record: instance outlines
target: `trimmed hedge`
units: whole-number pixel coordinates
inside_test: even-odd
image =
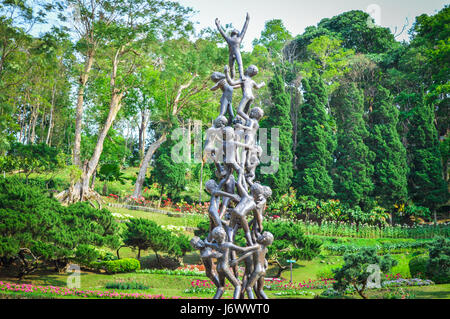
[[[410,273],[412,278],[418,278],[425,279],[426,275],[426,269],[427,263],[429,258],[426,256],[418,256],[413,258],[409,261],[409,265]]]
[[[139,260],[132,258],[124,258],[122,259],[106,261],[96,262],[91,263],[91,266],[97,270],[103,269],[104,270],[108,273],[116,273],[135,272],[135,271],[140,269],[140,264]]]

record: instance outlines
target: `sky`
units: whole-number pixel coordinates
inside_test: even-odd
[[[433,15],[442,9],[449,2],[438,0],[269,0],[178,0],[182,5],[193,8],[197,12],[193,15],[192,20],[198,22],[195,29],[200,30],[207,27],[215,28],[214,20],[218,17],[222,25],[230,23],[240,31],[245,21],[246,12],[250,13],[250,20],[247,32],[243,41],[244,51],[251,51],[253,39],[258,38],[264,28],[265,22],[274,19],[281,19],[287,29],[294,36],[303,33],[307,26],[316,25],[322,18],[330,18],[344,12],[352,10],[360,10],[368,12],[374,19],[377,25],[390,28],[392,32],[400,33],[408,18],[408,25],[404,32],[395,39],[400,41],[409,39],[407,30],[411,28],[416,16],[423,14]]]

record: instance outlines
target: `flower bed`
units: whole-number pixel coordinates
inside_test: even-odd
[[[176,270],[162,269],[140,269],[142,270],[137,270],[136,273],[155,274],[171,275],[188,276],[201,276],[205,274],[206,273],[197,270],[177,269]]]
[[[322,289],[331,288],[335,280],[330,278],[324,279],[309,280],[297,283],[298,282],[290,282],[284,283],[286,282],[277,278],[272,278],[270,279],[265,279],[265,288],[268,290],[277,290],[284,291],[291,290],[314,289]]]
[[[38,293],[38,294],[50,297],[66,297],[71,296],[79,298],[93,298],[116,299],[179,299],[183,297],[166,297],[163,295],[153,295],[142,293],[127,293],[112,291],[89,290],[54,286],[44,286],[28,284],[20,284],[4,282],[0,281],[0,292],[21,293],[29,294]]]
[[[398,278],[398,279],[391,280],[387,280],[382,283],[382,287],[394,287],[415,286],[423,286],[434,285],[434,282],[430,280],[425,280],[418,278],[406,279],[402,278]]]
[[[188,288],[184,290],[184,293],[197,294],[195,293],[213,294],[216,292],[216,288],[214,284],[214,283],[209,280],[202,280],[199,279],[191,281],[191,287]],[[229,287],[229,284],[226,284],[226,288]]]

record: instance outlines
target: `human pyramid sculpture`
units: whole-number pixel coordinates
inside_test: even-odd
[[[214,72],[210,79],[216,83],[210,90],[221,89],[223,93],[220,102],[220,113],[206,133],[206,138],[203,161],[210,160],[215,164],[218,184],[213,178],[205,183],[205,189],[211,196],[209,211],[210,225],[208,237],[203,240],[196,236],[191,241],[192,246],[200,251],[200,256],[205,268],[206,274],[217,287],[214,299],[220,299],[224,292],[226,278],[234,287],[233,299],[243,299],[246,293],[249,299],[267,299],[264,289],[264,279],[268,264],[265,258],[268,246],[272,244],[274,239],[271,233],[263,230],[262,222],[267,198],[273,193],[270,188],[254,181],[256,168],[259,164],[263,149],[255,143],[259,120],[265,115],[260,107],[250,107],[254,100],[253,89],[259,89],[264,86],[264,82],[258,84],[252,79],[258,72],[258,68],[251,64],[244,73],[240,51],[240,44],[245,34],[249,20],[249,14],[241,32],[234,29],[228,37],[222,28],[218,19],[215,20],[218,29],[229,45],[229,64],[224,68],[224,73]],[[243,97],[237,108],[237,115],[233,114],[232,101],[233,89],[242,88]],[[246,241],[246,248],[234,244],[238,229],[243,229]],[[245,270],[241,281],[238,272],[239,262],[244,262]],[[240,80],[234,80],[234,65],[237,61]],[[249,223],[246,218],[252,214],[253,218]]]

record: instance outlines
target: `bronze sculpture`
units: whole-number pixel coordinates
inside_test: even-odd
[[[228,45],[229,49],[229,67],[231,70],[231,76],[234,78],[235,73],[234,68],[235,61],[236,63],[237,61],[240,77],[243,81],[244,78],[243,73],[243,66],[242,59],[240,51],[240,46],[247,29],[250,17],[247,12],[246,20],[244,24],[243,28],[241,32],[235,29],[231,31],[230,36],[227,36],[225,32],[221,26],[219,19],[216,18],[215,22],[217,27],[219,31],[226,41]]]
[[[256,168],[259,164],[263,151],[256,138],[260,120],[264,114],[260,107],[249,108],[254,100],[253,90],[264,87],[264,82],[257,84],[252,78],[259,72],[254,64],[247,68],[243,77],[243,67],[239,47],[248,25],[249,14],[242,32],[232,31],[230,37],[226,36],[217,18],[216,25],[230,47],[229,65],[225,66],[225,74],[214,72],[210,78],[215,84],[210,90],[221,89],[223,93],[220,102],[220,113],[214,121],[212,127],[207,129],[203,160],[210,158],[215,163],[218,182],[212,179],[205,183],[205,189],[211,196],[209,211],[210,223],[209,234],[203,241],[196,236],[191,242],[194,248],[198,249],[208,277],[216,285],[217,289],[214,299],[222,298],[225,288],[225,279],[229,280],[234,287],[234,298],[267,299],[264,290],[264,277],[268,264],[266,259],[267,247],[273,243],[273,234],[263,230],[263,219],[266,202],[272,193],[270,188],[254,181]],[[233,88],[242,88],[243,95],[235,116],[232,107]],[[241,247],[235,244],[236,233],[239,229],[243,229],[246,241],[246,247]],[[238,265],[241,261],[245,264],[245,270],[240,281],[238,270]],[[240,76],[240,80],[234,80],[234,65],[237,61]],[[253,220],[249,223],[246,219],[253,213]]]

